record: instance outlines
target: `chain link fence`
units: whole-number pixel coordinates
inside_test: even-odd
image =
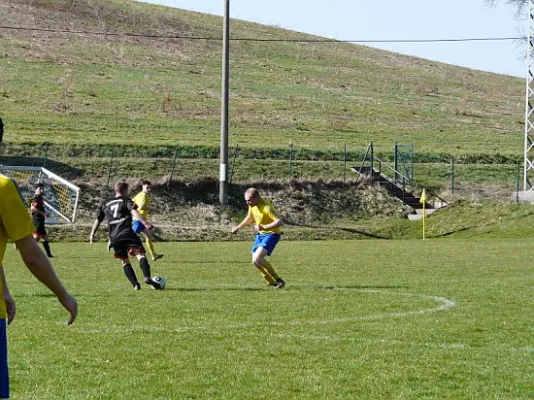
[[[186,181],[205,178],[219,179],[219,148],[179,146],[91,145],[34,144],[18,143],[7,146],[4,156],[0,157],[0,164],[9,165],[42,166],[70,181],[98,182],[109,186],[118,179],[150,179],[156,182],[169,184],[174,180]],[[229,149],[229,181],[280,180],[332,180],[348,182],[358,179],[358,175],[351,167],[360,167],[367,148],[352,149],[347,146],[337,149],[325,151],[311,150],[291,143],[286,149],[257,149],[234,147]],[[463,162],[452,160],[444,162],[418,162],[416,153],[413,166],[413,184],[441,197],[452,196],[516,200],[516,192],[521,189],[523,170],[518,162],[484,164]],[[394,165],[394,154],[383,153],[378,156]]]

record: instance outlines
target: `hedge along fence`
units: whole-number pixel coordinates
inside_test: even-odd
[[[20,143],[7,145],[5,156],[20,156],[47,159],[61,159],[76,157],[93,157],[97,158],[116,157],[139,158],[173,158],[175,154],[179,158],[219,158],[219,146],[183,146],[179,144],[172,146],[157,146],[96,144],[90,145],[82,144]],[[361,160],[368,147],[354,148],[345,145],[335,149],[311,149],[295,144],[277,148],[255,148],[242,147],[237,144],[229,149],[230,156],[236,150],[240,158],[251,159],[266,159],[289,160],[290,151],[292,151],[294,158],[299,160],[320,161],[342,160],[346,157],[351,160]],[[438,152],[434,153],[417,152],[415,148],[414,163],[421,163],[438,162],[447,163],[451,160],[466,164],[514,164],[522,160],[523,154],[492,154],[478,153],[458,155]],[[385,161],[393,161],[394,154],[392,145],[391,151],[375,149],[375,156]]]
[[[68,179],[85,181],[94,180],[107,184],[122,178],[143,178],[171,183],[173,179],[194,180],[204,177],[219,178],[219,147],[201,146],[78,145],[19,143],[8,145],[6,155],[0,158],[0,164],[43,166]],[[345,181],[358,179],[351,167],[360,166],[367,148],[353,149],[346,146],[340,149],[314,150],[290,144],[287,148],[258,149],[234,147],[229,149],[229,167],[230,181],[240,181],[252,179],[268,180],[283,179],[332,179]],[[453,193],[464,194],[471,184],[475,192],[477,187],[491,183],[505,186],[507,190],[515,190],[516,181],[521,182],[522,177],[518,175],[518,156],[481,154],[465,155],[455,158],[448,154],[429,154],[416,152],[414,156],[414,178],[417,185],[434,191],[447,190]],[[393,152],[375,152],[376,157],[393,164]]]
[[[0,159],[1,164],[44,166],[63,176],[73,179],[84,176],[97,178],[125,176],[172,177],[176,174],[180,176],[219,176],[219,148],[202,146],[148,146],[126,145],[75,145],[18,143],[9,146],[5,156]],[[349,150],[346,146],[339,150],[311,150],[294,146],[286,148],[260,149],[242,148],[237,146],[229,149],[229,169],[231,177],[238,175],[244,178],[258,177],[266,179],[291,178],[307,176],[329,178],[332,170],[337,178],[350,179],[347,175],[353,165],[360,163],[364,153],[363,149]]]

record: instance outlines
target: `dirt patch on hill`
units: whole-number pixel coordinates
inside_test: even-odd
[[[249,187],[253,186],[259,189],[261,194],[272,201],[286,225],[286,231],[291,231],[290,237],[301,238],[303,228],[313,227],[313,235],[307,229],[306,238],[324,239],[329,237],[350,238],[363,233],[336,228],[335,224],[341,221],[354,222],[365,218],[381,216],[392,216],[403,217],[409,212],[401,203],[391,198],[381,187],[361,182],[317,181],[243,182],[232,184],[229,190],[229,201],[227,206],[220,205],[218,181],[207,179],[188,182],[174,182],[169,186],[161,182],[153,182],[152,202],[153,210],[149,219],[156,225],[161,235],[170,240],[243,240],[244,236],[230,236],[229,231],[231,226],[240,222],[246,214],[247,208],[243,198],[244,191]],[[104,199],[112,195],[111,191],[99,184],[85,183],[77,183],[82,189],[77,224],[72,227],[59,227],[52,229],[58,239],[75,240],[85,240],[98,207]],[[133,196],[140,188],[140,181],[130,181]]]

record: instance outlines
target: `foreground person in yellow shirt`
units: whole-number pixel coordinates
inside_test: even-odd
[[[237,226],[231,229],[233,234],[255,221],[256,238],[252,248],[252,263],[258,270],[268,284],[282,290],[286,283],[279,277],[269,262],[265,257],[271,255],[280,239],[280,227],[284,222],[278,217],[277,212],[272,203],[268,200],[260,196],[259,191],[255,188],[248,188],[245,193],[245,200],[248,205],[248,213],[244,220]]]
[[[54,293],[61,305],[71,314],[67,324],[72,324],[77,317],[77,303],[74,297],[69,294],[56,274],[47,257],[38,246],[32,234],[36,230],[14,182],[0,173],[0,273],[1,277],[0,292],[0,307],[0,398],[9,398],[9,379],[7,357],[6,319],[11,322],[15,314],[15,304],[10,295],[6,280],[2,263],[8,239],[14,242],[25,265],[34,276]],[[3,123],[0,117],[0,156],[4,150],[4,145],[2,141],[3,133]]]

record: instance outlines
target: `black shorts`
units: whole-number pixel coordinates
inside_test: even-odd
[[[45,222],[44,218],[33,218],[33,223],[35,227],[34,236],[43,237],[47,235],[46,229],[45,226]]]
[[[114,251],[114,257],[120,259],[126,259],[130,256],[134,256],[138,254],[145,254],[146,252],[141,241],[137,235],[127,237],[114,239],[111,243],[112,247]]]

